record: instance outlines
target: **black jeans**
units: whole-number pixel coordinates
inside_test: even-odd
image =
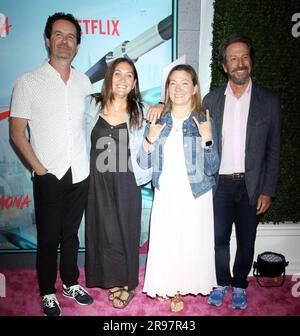
[[[249,204],[249,200],[244,180],[232,180],[226,177],[220,176],[218,186],[214,198],[214,215],[215,237],[215,255],[217,282],[219,286],[225,286],[230,285],[241,288],[247,288],[248,284],[247,277],[251,269],[253,260],[257,226],[259,221],[259,216],[256,215],[256,205],[253,206]],[[235,223],[237,246],[234,262],[233,271],[233,276],[231,279],[230,266],[230,239],[233,223]]]
[[[40,291],[41,296],[54,293],[56,292],[55,285],[57,274],[57,251],[60,244],[60,275],[63,282],[68,287],[76,284],[79,276],[79,270],[77,264],[77,256],[79,244],[78,231],[86,204],[88,187],[88,178],[78,183],[72,184],[72,174],[70,168],[60,181],[55,175],[48,173],[42,176],[35,175],[34,180],[35,211],[36,215],[37,235],[37,272]]]

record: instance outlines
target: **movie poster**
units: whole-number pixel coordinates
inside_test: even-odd
[[[47,53],[43,33],[48,16],[56,12],[72,13],[78,20],[82,29],[82,39],[79,51],[73,62],[75,67],[88,75],[91,80],[95,92],[100,91],[107,66],[112,59],[123,56],[133,59],[137,68],[143,100],[149,104],[157,103],[160,99],[162,69],[176,58],[176,12],[177,4],[175,0],[154,0],[150,1],[138,0],[114,0],[110,1],[100,0],[49,0],[45,1],[35,0],[2,0],[0,7],[0,189],[0,251],[31,251],[36,249],[36,228],[32,187],[31,173],[16,153],[9,140],[9,109],[12,91],[16,80],[21,74],[39,67],[47,57]],[[149,218],[153,196],[150,184],[142,188],[143,205],[142,220],[141,246],[145,243],[148,237]],[[84,249],[84,219],[80,228],[80,247]]]

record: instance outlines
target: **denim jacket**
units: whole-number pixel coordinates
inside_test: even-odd
[[[196,198],[207,192],[209,190],[215,185],[215,180],[213,175],[217,172],[220,163],[218,153],[217,144],[218,144],[216,128],[213,120],[211,120],[213,137],[213,142],[211,146],[207,147],[202,144],[200,135],[197,126],[192,118],[196,115],[193,111],[187,120],[183,121],[183,140],[185,163],[190,184],[193,195]],[[142,145],[138,154],[137,159],[140,166],[145,169],[153,166],[152,180],[153,186],[159,190],[159,180],[163,167],[163,162],[164,158],[163,151],[166,140],[170,133],[172,126],[172,117],[170,112],[168,112],[159,120],[160,124],[166,123],[165,127],[162,131],[158,140],[154,142],[154,147],[151,152],[147,152]],[[201,122],[206,120],[205,116],[203,114],[197,118]],[[145,130],[145,136],[148,134],[150,123]]]
[[[136,182],[138,186],[148,183],[151,179],[152,175],[152,168],[150,167],[146,170],[141,168],[137,163],[137,159],[136,158],[144,138],[143,135],[145,131],[146,122],[143,120],[143,126],[139,129],[130,129],[129,124],[129,117],[127,123],[128,132],[129,136],[129,146],[131,155],[131,159],[132,167]],[[87,148],[87,152],[90,153],[91,145],[91,133],[99,117],[100,105],[96,103],[95,99],[88,95],[85,102],[85,129]],[[147,109],[148,105],[144,103],[145,109]]]

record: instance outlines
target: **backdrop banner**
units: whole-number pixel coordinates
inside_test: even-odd
[[[82,39],[79,51],[73,62],[75,67],[89,76],[95,92],[100,90],[107,67],[110,61],[118,57],[127,56],[134,60],[137,68],[143,99],[146,103],[151,104],[157,103],[160,99],[162,69],[175,58],[176,28],[176,16],[173,9],[177,8],[176,0],[154,0],[150,1],[138,0],[90,0],[86,1],[78,0],[53,0],[49,1],[31,0],[2,0],[0,7],[0,165],[0,251],[34,251],[36,247],[36,228],[31,174],[14,150],[9,140],[9,109],[12,91],[15,81],[22,73],[38,68],[47,57],[47,53],[43,33],[48,16],[58,12],[72,13],[78,20],[82,29]],[[148,185],[142,188],[143,203],[141,245],[148,239],[149,216],[152,203],[152,187]],[[80,241],[80,247],[84,249],[84,220],[79,231]]]

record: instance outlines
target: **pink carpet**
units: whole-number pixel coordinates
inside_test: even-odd
[[[137,290],[136,296],[128,307],[124,309],[116,309],[111,306],[107,298],[107,291],[99,289],[89,289],[90,294],[94,297],[94,303],[89,306],[80,306],[74,301],[62,296],[61,281],[57,281],[57,296],[64,316],[178,316],[277,316],[300,316],[300,297],[296,298],[292,296],[292,287],[297,286],[296,283],[291,281],[291,277],[287,277],[286,281],[283,287],[270,288],[261,288],[257,283],[255,278],[249,277],[248,298],[248,307],[245,311],[231,309],[231,293],[225,297],[223,307],[215,307],[209,306],[206,302],[207,298],[203,296],[187,296],[185,299],[185,310],[177,314],[171,313],[169,309],[169,300],[162,303],[152,299],[141,293],[144,273],[144,267],[140,269],[140,284]],[[37,316],[42,314],[35,270],[31,269],[5,269],[0,271],[6,277],[6,297],[0,297],[0,316]],[[84,272],[82,268],[79,281],[81,285],[85,285]]]

